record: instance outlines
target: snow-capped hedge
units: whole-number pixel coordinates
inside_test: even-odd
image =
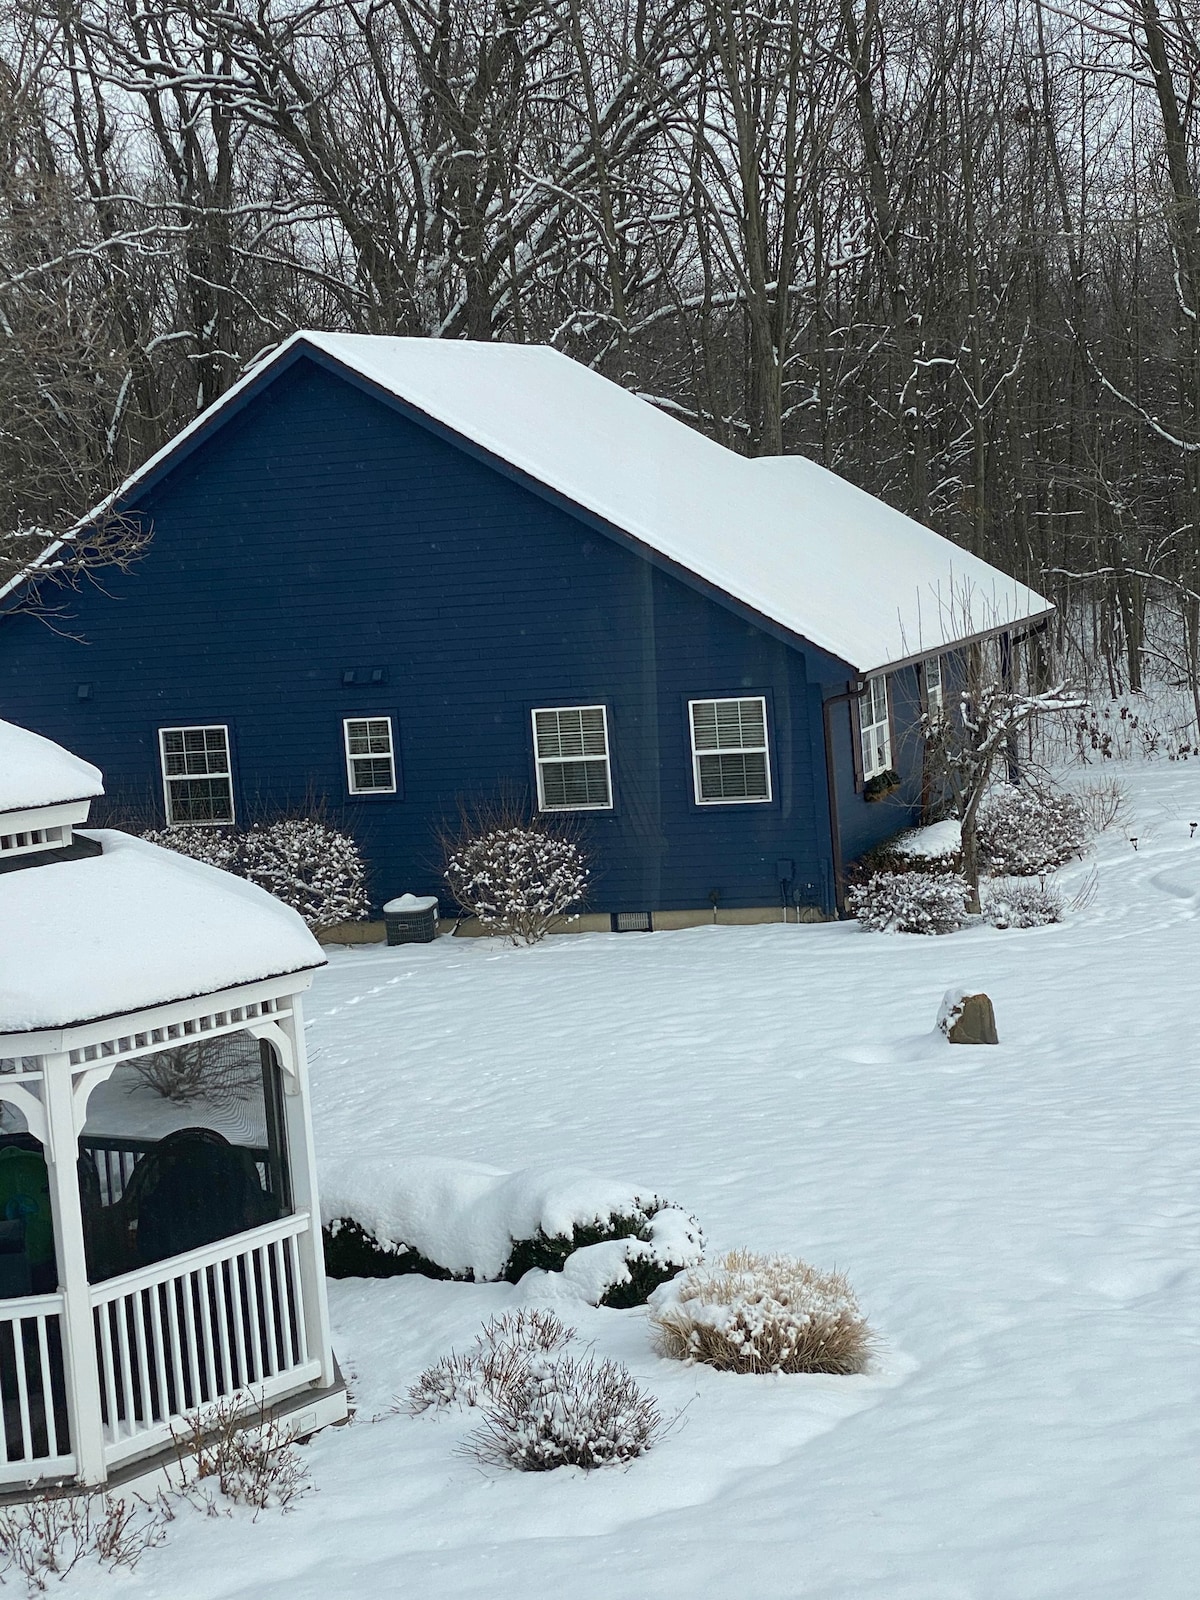
[[[877,873],[866,882],[850,888],[846,898],[847,907],[866,931],[900,933],[943,934],[955,931],[964,921],[968,899],[968,886],[961,875],[907,871]]]
[[[643,1303],[653,1288],[702,1258],[703,1236],[697,1219],[659,1196],[634,1193],[626,1186],[573,1170],[524,1169],[511,1174],[476,1164],[433,1158],[403,1162],[357,1158],[326,1162],[320,1174],[327,1271],[333,1276],[389,1276],[412,1272],[463,1280],[516,1282],[532,1269],[558,1272],[588,1303],[621,1306]]]

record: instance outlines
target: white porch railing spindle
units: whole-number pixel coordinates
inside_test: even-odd
[[[122,1398],[127,1426],[132,1429],[136,1412],[136,1398],[133,1379],[133,1367],[130,1359],[128,1322],[130,1307],[122,1302],[116,1307],[117,1325],[117,1348]]]
[[[290,1235],[286,1241],[286,1246],[290,1272],[290,1296],[293,1302],[300,1304],[302,1280],[298,1241],[296,1235]],[[307,1316],[299,1315],[295,1319],[297,1350],[297,1359],[300,1364],[305,1364],[309,1359],[309,1351],[307,1335]]]
[[[24,1341],[23,1321],[17,1321],[13,1325],[20,1427],[22,1448],[20,1458],[26,1460],[32,1458],[33,1450],[31,1433],[29,1400]]]
[[[116,1429],[119,1414],[112,1344],[111,1311],[108,1306],[100,1313],[99,1324],[101,1380],[109,1428]]]
[[[183,1327],[186,1339],[187,1373],[190,1377],[186,1399],[189,1410],[198,1406],[203,1399],[202,1382],[196,1324],[196,1302],[198,1290],[194,1293],[196,1273],[190,1272],[177,1280],[176,1292],[181,1302]]]
[[[51,1455],[65,1454],[68,1447],[66,1437],[60,1433],[59,1423],[54,1404],[54,1388],[50,1360],[50,1317],[44,1312],[36,1316],[39,1368],[46,1423],[47,1447]]]
[[[265,1359],[265,1367],[261,1377],[275,1376],[280,1367],[280,1353],[278,1349],[278,1333],[275,1316],[275,1300],[272,1281],[273,1271],[273,1249],[271,1244],[266,1244],[256,1252],[260,1262],[262,1290],[262,1325]]]
[[[244,1321],[242,1308],[247,1298],[247,1291],[243,1281],[243,1259],[235,1256],[228,1265],[231,1294],[230,1309],[234,1326],[234,1338],[238,1371],[237,1386],[242,1387],[247,1385],[253,1380],[248,1368]]]
[[[249,1251],[239,1259],[246,1284],[246,1319],[249,1325],[250,1343],[253,1365],[252,1372],[248,1374],[248,1382],[261,1382],[264,1376],[262,1346],[259,1318],[259,1297],[257,1275],[255,1271],[255,1251]]]
[[[176,1288],[177,1279],[172,1275],[164,1278],[161,1288],[155,1290],[157,1296],[166,1300],[167,1320],[167,1340],[166,1353],[169,1363],[169,1373],[173,1388],[173,1402],[168,1409],[176,1414],[182,1414],[187,1408],[180,1342],[180,1335]]]
[[[211,1267],[217,1311],[217,1325],[219,1337],[219,1386],[214,1393],[227,1394],[232,1393],[235,1387],[230,1343],[229,1322],[226,1303],[226,1274],[221,1264],[215,1264]]]
[[[197,1274],[199,1289],[200,1321],[200,1336],[202,1344],[202,1399],[212,1400],[217,1392],[216,1364],[212,1322],[213,1283],[215,1278],[215,1268],[209,1266],[199,1270]]]

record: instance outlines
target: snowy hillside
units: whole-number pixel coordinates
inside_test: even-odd
[[[183,1517],[131,1576],[71,1578],[91,1595],[207,1600],[331,1600],[339,1595],[626,1600],[1185,1600],[1199,1556],[1200,1278],[1196,976],[1200,947],[1200,765],[1162,763],[1120,776],[1133,788],[1130,819],[1099,840],[1097,894],[1062,926],[1019,932],[975,929],[940,939],[864,934],[853,924],[564,937],[524,952],[477,940],[336,952],[308,1002],[319,1151],[336,1162],[361,1153],[464,1158],[508,1171],[541,1163],[583,1168],[664,1194],[700,1216],[712,1247],[791,1251],[847,1273],[883,1345],[868,1377],[749,1378],[678,1365],[653,1355],[644,1310],[597,1310],[569,1300],[561,1281],[542,1277],[533,1289],[403,1279],[331,1283],[336,1346],[358,1403],[353,1424],[318,1436],[305,1451],[316,1489],[288,1516]],[[558,1292],[553,1308],[603,1355],[624,1360],[676,1425],[628,1470],[500,1473],[455,1452],[467,1421],[396,1413],[391,1404],[430,1362],[467,1341],[491,1313]],[[999,1048],[953,1048],[932,1031],[943,991],[954,985],[986,988],[996,1004]],[[1083,883],[1091,862],[1059,874],[1069,891]]]

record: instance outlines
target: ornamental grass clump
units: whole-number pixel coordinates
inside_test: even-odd
[[[694,1267],[656,1292],[651,1301],[651,1319],[660,1353],[674,1359],[699,1361],[719,1369],[742,1373],[811,1373],[858,1374],[866,1369],[874,1341],[865,1317],[843,1273],[820,1271],[795,1258],[734,1250],[716,1264]]]

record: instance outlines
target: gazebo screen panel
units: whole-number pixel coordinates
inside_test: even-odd
[[[92,1091],[80,1144],[81,1191],[90,1280],[98,1282],[263,1225],[291,1212],[291,1198],[283,1126],[279,1070],[272,1049],[244,1031],[212,1038],[194,1038],[121,1064]]]

